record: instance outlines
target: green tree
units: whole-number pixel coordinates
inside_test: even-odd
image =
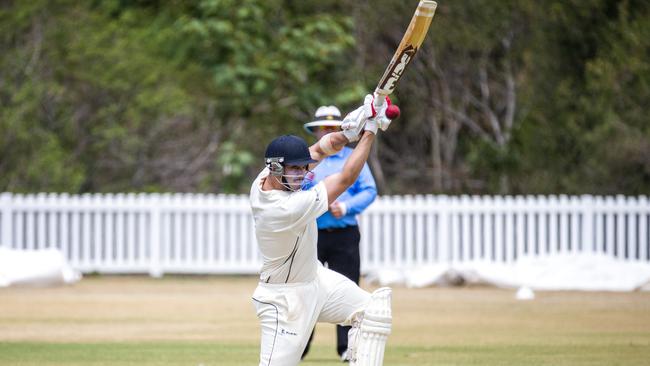
[[[616,8],[617,17],[605,25],[601,43],[595,58],[586,64],[586,95],[581,99],[586,115],[595,122],[585,133],[586,143],[592,153],[585,157],[585,163],[581,173],[590,184],[590,189],[609,194],[624,192],[631,194],[644,194],[650,190],[650,127],[647,104],[650,98],[650,6],[647,2],[620,2]]]
[[[602,194],[647,192],[649,188],[647,158],[648,123],[642,100],[648,96],[648,58],[643,55],[648,53],[647,33],[650,16],[647,3],[640,1],[602,1],[585,2],[555,2],[546,7],[548,11],[538,18],[535,39],[530,50],[529,76],[524,98],[527,111],[523,118],[512,149],[518,161],[517,170],[513,173],[516,192],[554,193],[593,193]]]
[[[302,125],[320,104],[337,104],[344,112],[355,108],[365,93],[372,91],[401,38],[417,3],[388,0],[199,0],[195,1],[123,0],[36,0],[32,1],[5,1],[0,4],[0,190],[23,192],[46,191],[167,191],[244,192],[260,167],[264,146],[274,135],[302,132]],[[650,97],[650,5],[644,0],[545,1],[510,0],[497,2],[479,1],[441,1],[425,44],[405,74],[392,98],[402,107],[402,116],[378,141],[370,162],[382,193],[642,193],[650,191],[650,135],[646,102]]]
[[[215,108],[225,140],[235,144],[239,153],[251,153],[256,159],[247,166],[247,176],[253,175],[260,168],[264,145],[276,134],[300,133],[302,122],[308,120],[318,105],[335,102],[346,105],[361,99],[362,93],[355,93],[359,88],[347,66],[353,58],[346,53],[354,44],[354,39],[350,33],[351,18],[343,15],[335,0],[308,3],[280,0],[219,0],[199,2],[198,6],[179,18],[176,24],[180,30],[177,44],[181,44],[179,63],[191,64],[209,72],[213,83]],[[245,191],[249,185],[248,179],[239,179],[235,182],[226,175],[228,190]],[[221,171],[230,172],[230,158],[220,158]],[[232,145],[223,145],[218,154],[227,155],[232,154]]]

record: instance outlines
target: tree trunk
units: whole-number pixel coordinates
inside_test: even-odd
[[[434,112],[430,114],[431,126],[431,155],[433,166],[433,187],[435,192],[439,193],[443,191],[443,177],[441,156],[440,125],[439,120]]]
[[[385,192],[386,185],[385,176],[382,169],[380,161],[378,157],[377,148],[377,143],[373,144],[369,157],[368,162],[377,186],[377,191],[383,194],[387,192]]]

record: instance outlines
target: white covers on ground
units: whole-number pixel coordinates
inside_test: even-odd
[[[59,250],[55,249],[33,250],[16,250],[0,247],[0,288],[15,285],[28,285],[43,286],[74,283],[81,279],[81,273],[70,267],[63,255]]]
[[[533,290],[573,290],[596,291],[623,291],[646,290],[650,287],[650,263],[619,260],[605,255],[585,253],[531,257],[522,257],[512,264],[477,262],[471,262],[454,265],[441,265],[426,266],[403,270],[382,270],[370,272],[366,279],[385,287],[392,284],[403,284],[409,287],[444,286],[463,284],[483,284],[509,288],[529,287]]]

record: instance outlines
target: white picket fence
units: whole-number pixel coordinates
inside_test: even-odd
[[[650,208],[647,197],[539,196],[514,197],[466,196],[456,197],[427,195],[423,196],[382,196],[360,217],[362,265],[363,272],[381,268],[401,268],[438,263],[454,264],[470,261],[512,262],[520,255],[541,255],[559,253],[599,252],[624,260],[650,262]],[[148,273],[156,277],[165,273],[246,274],[258,272],[262,262],[256,246],[252,219],[247,196],[237,195],[151,194],[98,194],[77,196],[62,194],[21,195],[5,193],[0,196],[0,246],[23,249],[60,248],[73,266],[83,272],[122,273]]]

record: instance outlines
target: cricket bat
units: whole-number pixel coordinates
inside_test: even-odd
[[[411,61],[423,42],[433,18],[437,5],[436,1],[426,0],[421,0],[400,43],[395,52],[388,66],[380,80],[375,90],[375,107],[381,107],[385,101],[385,97],[392,93],[395,89],[397,83],[403,74],[404,70]]]

